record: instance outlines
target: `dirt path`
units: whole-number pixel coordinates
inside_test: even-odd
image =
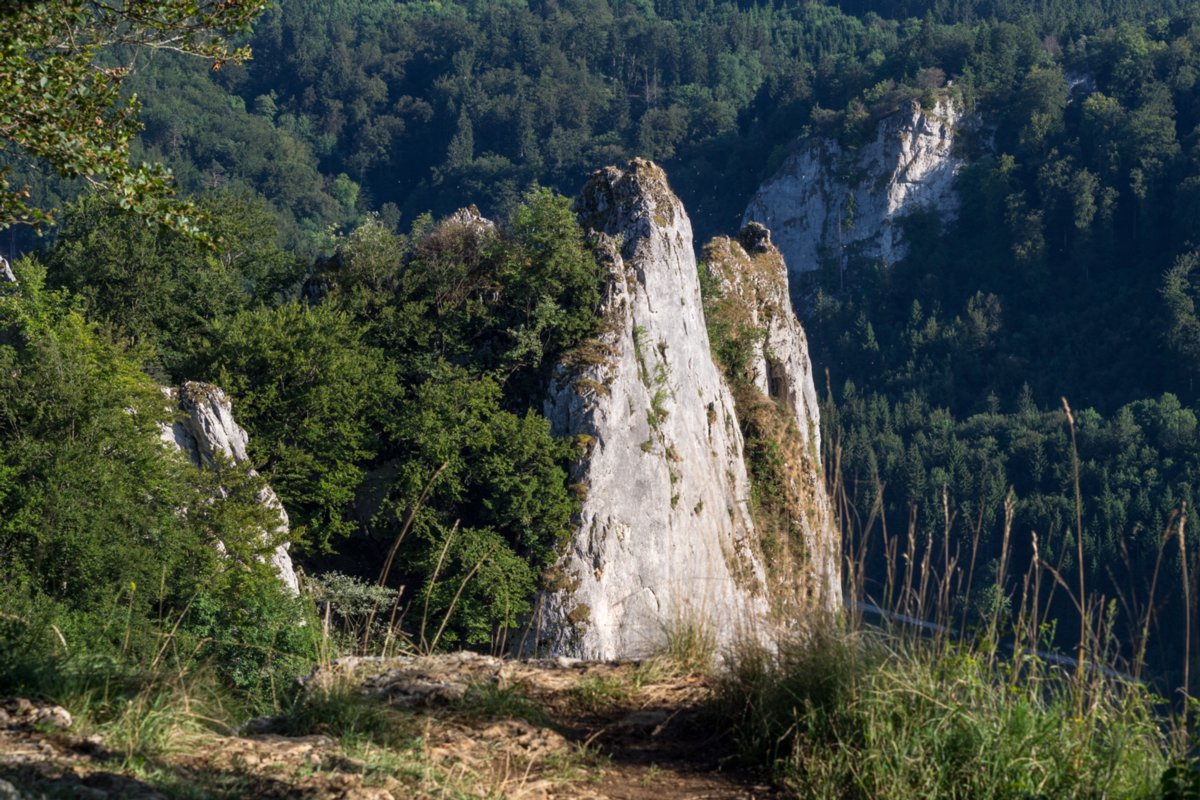
[[[715,738],[713,729],[700,716],[668,708],[633,713],[654,716],[674,715],[662,728],[655,724],[633,729],[624,727],[621,720],[592,719],[579,733],[591,730],[596,723],[602,726],[591,732],[592,744],[610,760],[593,795],[571,795],[569,786],[561,797],[590,796],[612,800],[683,800],[687,798],[704,798],[710,800],[764,800],[778,796],[771,787],[729,765],[727,752]]]
[[[43,706],[29,705],[0,716],[0,800],[65,797],[105,800],[109,798],[302,798],[306,800],[370,800],[473,797],[602,800],[774,800],[780,796],[760,778],[734,768],[725,734],[704,710],[711,688],[703,677],[679,673],[660,663],[599,664],[561,660],[525,662],[505,661],[463,653],[435,657],[382,660],[352,659],[316,672],[307,685],[311,697],[331,699],[297,729],[296,717],[258,720],[251,727],[263,732],[238,737],[194,732],[155,753],[125,752]],[[347,696],[387,723],[385,736],[348,736],[342,722]]]
[[[714,800],[764,800],[778,796],[770,786],[734,766],[726,736],[703,711],[709,688],[700,677],[678,677],[651,682],[593,713],[566,713],[557,720],[569,739],[593,748],[609,760],[593,796],[615,800],[682,800],[686,798],[704,798]]]

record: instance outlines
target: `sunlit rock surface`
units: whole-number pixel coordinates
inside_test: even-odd
[[[749,507],[750,489],[742,438],[731,392],[713,359],[704,318],[690,221],[659,166],[637,159],[623,169],[611,167],[593,174],[577,206],[582,224],[596,236],[598,258],[610,274],[602,307],[603,332],[565,360],[552,382],[545,410],[556,434],[574,436],[582,454],[573,479],[583,503],[577,530],[551,577],[530,633],[538,649],[555,654],[598,659],[641,657],[661,648],[674,633],[708,635],[719,648],[744,637],[765,641],[774,635],[770,583]],[[807,386],[795,373],[796,407],[807,408],[812,392],[810,371]],[[808,441],[816,447],[815,416],[805,416]],[[806,352],[786,357],[807,363]],[[802,333],[786,346],[803,345]]]
[[[891,265],[901,259],[906,251],[899,219],[919,208],[929,208],[945,220],[956,216],[960,204],[953,183],[964,162],[954,148],[963,119],[962,108],[951,98],[943,94],[929,110],[914,103],[880,122],[874,140],[856,149],[845,149],[834,140],[821,140],[791,155],[776,174],[761,186],[745,211],[744,222],[759,222],[769,229],[793,276],[820,268],[824,263],[843,267],[848,260],[859,259]]]
[[[249,460],[247,451],[248,435],[234,420],[229,399],[219,387],[201,382],[187,382],[177,389],[163,389],[176,404],[180,414],[171,426],[163,426],[162,439],[187,456],[197,468],[211,469],[221,457],[241,465]],[[268,535],[281,541],[268,558],[280,579],[292,593],[298,593],[298,581],[286,542],[290,519],[270,485],[264,485],[257,499],[275,514],[278,523]]]
[[[759,521],[759,534],[767,560],[773,604],[785,619],[804,625],[815,612],[835,613],[841,606],[840,564],[841,544],[824,481],[821,452],[819,408],[806,336],[790,304],[786,266],[766,227],[750,222],[734,238],[720,237],[706,245],[702,262],[711,282],[709,305],[726,325],[722,335],[737,335],[746,345],[745,385],[735,392],[735,406],[742,428],[772,443],[779,455],[778,482],[772,487],[781,511],[771,521],[778,530],[765,530],[766,520]]]

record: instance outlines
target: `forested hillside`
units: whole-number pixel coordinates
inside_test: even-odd
[[[255,61],[215,76],[235,108],[222,116],[240,121],[239,147],[213,147],[213,118],[220,110],[211,93],[149,91],[149,151],[179,161],[192,186],[243,176],[269,195],[288,193],[290,214],[333,223],[358,200],[340,174],[362,190],[360,208],[410,220],[420,212],[448,213],[469,197],[487,213],[504,213],[533,179],[571,195],[595,165],[620,162],[635,154],[665,162],[704,239],[736,221],[750,193],[806,129],[855,137],[925,84],[942,79],[926,71],[939,68],[975,99],[1006,110],[1030,67],[1051,61],[1061,38],[1097,32],[1104,23],[1166,14],[1172,8],[1074,8],[1067,25],[1063,8],[1029,9],[1001,4],[934,10],[941,17],[895,14],[884,8],[843,10],[815,3],[675,3],[591,2],[530,4],[349,2],[329,4],[296,0],[269,12],[254,29]],[[342,208],[293,200],[305,178],[262,175],[257,162],[295,151],[296,145],[275,145],[280,139],[302,145],[315,158]],[[190,113],[178,95],[209,98]]]
[[[1169,515],[1189,499],[1197,457],[1188,432],[1195,395],[1194,233],[1200,166],[1195,155],[1200,27],[1174,4],[915,3],[899,15],[892,4],[738,3],[311,3],[296,1],[268,12],[254,29],[255,61],[209,76],[166,62],[145,73],[146,151],[171,163],[188,189],[241,186],[266,195],[292,248],[312,255],[374,210],[385,228],[404,227],[425,209],[441,214],[470,202],[503,217],[534,180],[571,194],[591,169],[638,154],[664,161],[701,234],[732,228],[754,188],[806,137],[829,136],[851,148],[869,139],[877,122],[910,101],[948,90],[976,121],[965,133],[969,166],[958,181],[963,210],[956,225],[918,214],[907,222],[912,257],[886,274],[870,264],[851,265],[851,283],[818,280],[807,316],[818,368],[828,368],[838,421],[827,441],[843,440],[845,478],[864,519],[882,485],[893,531],[905,529],[914,506],[919,526],[940,530],[943,484],[961,509],[955,541],[970,541],[976,526],[997,536],[1007,486],[1018,489],[1018,528],[1037,530],[1052,543],[1069,525],[1074,499],[1059,398],[1091,411],[1080,418],[1087,532],[1097,585],[1119,588],[1103,571],[1124,542],[1138,565],[1152,557]]]
[[[853,155],[898,111],[950,101],[963,108],[957,218],[918,211],[902,221],[909,254],[895,266],[833,255],[796,292],[818,379],[826,472],[846,541],[851,588],[910,616],[935,616],[965,638],[986,640],[988,683],[1001,637],[1083,656],[1081,627],[1107,631],[1095,655],[1141,670],[1164,689],[1195,689],[1200,457],[1200,14],[1182,0],[958,0],[733,2],[725,0],[538,0],[435,2],[281,0],[242,34],[254,60],[202,61],[163,49],[139,62],[120,90],[141,103],[134,159],[168,165],[185,205],[148,208],[135,188],[90,193],[88,174],[0,147],[1,177],[24,207],[54,209],[55,225],[9,227],[0,245],[13,258],[16,283],[0,282],[0,686],[47,693],[94,670],[105,688],[126,670],[176,659],[209,665],[241,711],[280,710],[306,665],[341,648],[464,646],[500,650],[529,617],[588,489],[569,475],[592,441],[553,436],[542,405],[554,365],[588,357],[606,277],[569,201],[594,169],[640,156],[662,163],[695,224],[697,244],[738,229],[749,197],[794,152],[828,138]],[[172,416],[159,387],[208,380],[229,392],[258,474],[228,463],[211,474],[161,460],[157,438]],[[263,566],[262,482],[272,485],[293,523],[295,557],[312,578],[305,598],[287,596]],[[779,503],[759,475],[783,475],[776,447],[757,439],[754,504]],[[151,181],[156,204],[164,187],[157,167],[120,166]],[[797,728],[791,718],[767,747],[769,762]],[[1030,626],[1025,604],[1031,594],[1052,616]],[[0,94],[28,91],[0,70]]]
[[[1018,530],[1036,530],[1056,557],[1072,551],[1073,481],[1059,398],[1078,408],[1087,549],[1097,587],[1123,588],[1108,566],[1124,549],[1140,577],[1169,517],[1192,499],[1197,361],[1196,255],[1192,250],[1200,203],[1195,131],[1200,123],[1200,24],[1175,4],[973,2],[889,4],[679,2],[413,3],[289,1],[261,16],[248,39],[256,58],[216,71],[162,52],[129,78],[144,103],[141,153],[173,166],[178,184],[208,210],[221,255],[172,234],[130,224],[116,211],[92,200],[71,207],[50,234],[48,282],[71,291],[113,334],[134,339],[150,372],[165,380],[205,377],[227,383],[245,417],[265,472],[321,546],[354,527],[348,503],[371,471],[392,464],[385,382],[419,385],[431,373],[360,367],[415,346],[372,339],[384,326],[372,304],[335,313],[331,301],[299,315],[294,300],[322,253],[353,261],[356,248],[416,225],[415,243],[427,235],[424,211],[440,216],[471,202],[501,220],[515,213],[534,182],[573,194],[591,169],[638,154],[663,161],[696,223],[699,239],[734,228],[748,197],[792,150],[812,137],[833,137],[850,150],[871,138],[877,122],[910,102],[947,94],[969,110],[957,222],[917,214],[906,222],[911,257],[887,272],[869,263],[849,264],[850,282],[817,273],[804,309],[817,367],[831,379],[826,441],[842,444],[841,479],[860,518],[868,517],[880,491],[893,532],[914,523],[931,535],[943,528],[943,485],[958,512],[951,540],[960,544],[984,531],[983,558],[999,532],[1005,491],[1016,489]],[[306,347],[355,368],[329,368],[347,410],[370,397],[333,449],[322,445],[320,395],[285,397],[288,349]],[[516,362],[489,352],[476,369],[530,390]],[[71,187],[38,178],[34,195],[48,202]]]

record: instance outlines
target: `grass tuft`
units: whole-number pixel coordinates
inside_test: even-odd
[[[391,708],[376,698],[364,696],[355,685],[343,682],[311,690],[301,695],[283,715],[279,725],[281,732],[291,736],[322,735],[329,736],[348,746],[372,744],[383,747],[402,749],[408,748],[416,736],[411,716]]]
[[[1018,682],[976,648],[955,645],[934,649],[921,643],[862,636],[831,636],[775,651],[746,647],[731,656],[718,690],[718,711],[730,722],[743,759],[770,766],[777,780],[798,798],[845,798],[849,800],[957,798],[1012,800],[1040,798],[1155,797],[1167,763],[1168,741],[1155,709],[1156,698],[1139,685],[1116,678],[1089,681],[1083,716],[1075,714],[1080,689],[1072,672],[1046,664],[1025,664]]]
[[[568,693],[570,706],[575,710],[588,713],[595,713],[619,704],[630,697],[630,687],[621,680],[611,677],[598,676],[580,680]]]
[[[545,708],[524,694],[519,687],[511,686],[504,687],[485,683],[474,683],[469,686],[463,698],[454,705],[454,710],[464,716],[488,719],[523,719],[532,724],[543,727],[550,726],[550,718]]]
[[[717,650],[717,640],[716,633],[709,622],[698,615],[678,615],[671,623],[665,626],[663,644],[656,658],[674,671],[683,674],[704,674],[710,672],[715,665]]]

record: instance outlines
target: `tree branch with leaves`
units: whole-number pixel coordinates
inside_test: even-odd
[[[114,196],[122,207],[183,232],[200,236],[193,206],[175,198],[171,174],[162,164],[132,163],[129,144],[140,129],[138,97],[122,95],[122,83],[147,53],[166,50],[208,60],[214,69],[249,58],[249,49],[234,42],[267,6],[267,0],[56,0],[52,2],[18,2],[0,6],[0,230],[15,224],[40,224],[52,221],[53,211],[32,206],[28,188],[9,181],[12,165],[31,158],[65,178],[80,178],[96,190]]]

